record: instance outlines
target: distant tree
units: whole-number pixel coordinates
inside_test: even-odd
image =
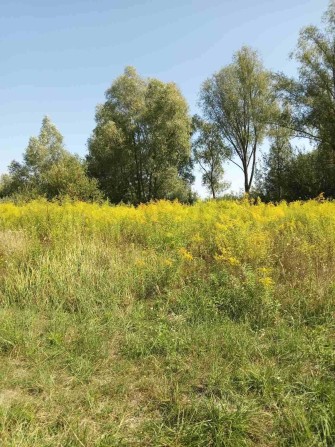
[[[205,118],[219,129],[224,146],[229,148],[231,161],[242,170],[244,177],[244,189],[246,193],[250,192],[255,172],[257,151],[267,134],[268,125],[276,108],[275,101],[271,86],[271,74],[265,70],[257,53],[248,47],[244,47],[234,55],[233,62],[205,81],[201,89],[200,102]]]
[[[9,173],[2,178],[0,189],[0,197],[17,195],[27,198],[34,198],[39,196],[43,196],[49,199],[62,196],[68,196],[71,198],[81,200],[90,200],[99,198],[101,195],[98,189],[96,180],[90,180],[86,174],[84,165],[78,157],[71,154],[65,149],[62,136],[55,126],[47,116],[42,120],[42,126],[39,136],[30,138],[28,146],[23,156],[23,164],[13,160],[9,167]]]
[[[315,170],[316,164],[317,151],[311,151],[305,152],[299,151],[294,157],[288,167],[287,172],[287,193],[289,200],[308,200],[317,197],[322,192],[320,189],[319,177],[316,168]]]
[[[260,192],[263,199],[271,201],[289,200],[288,181],[288,172],[294,157],[293,149],[290,140],[291,135],[289,131],[278,126],[273,126],[270,137],[271,144],[268,152],[263,157],[262,169],[258,171],[257,188],[258,192]]]
[[[89,153],[87,158],[90,175],[98,180],[104,192],[111,201],[115,203],[122,201],[134,203],[146,202],[152,199],[167,198],[178,198],[182,200],[192,195],[190,185],[192,178],[190,170],[190,142],[191,124],[187,103],[174,83],[165,83],[155,79],[146,79],[139,76],[134,68],[127,66],[123,75],[116,79],[106,93],[106,103],[97,107],[96,118],[96,127],[88,143]]]
[[[307,151],[299,150],[294,150],[285,144],[284,149],[284,154],[278,150],[278,146],[272,146],[269,153],[265,158],[265,162],[263,162],[262,170],[258,173],[256,187],[254,193],[262,198],[262,200],[276,202],[282,200],[292,201],[299,200],[306,200],[315,198],[322,192],[321,185],[321,178],[316,168],[317,164],[318,150]]]
[[[197,115],[193,117],[193,127],[195,135],[195,138],[193,142],[193,153],[195,162],[200,168],[202,172],[202,183],[208,190],[214,199],[222,192],[229,188],[229,183],[223,180],[224,173],[223,164],[227,157],[227,150],[223,143],[217,128],[218,127],[213,124],[206,122]]]

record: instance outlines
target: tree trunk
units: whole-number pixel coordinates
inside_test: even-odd
[[[250,184],[248,176],[248,170],[247,166],[245,162],[243,162],[243,166],[244,180],[244,189],[246,194],[249,194],[250,188]]]
[[[211,188],[213,199],[216,199],[215,189],[213,185],[211,185]]]

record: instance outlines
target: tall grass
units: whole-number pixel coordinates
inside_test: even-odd
[[[39,201],[20,206],[8,203],[0,205],[0,445],[12,447],[77,446],[133,446],[210,447],[271,446],[331,447],[335,446],[335,358],[334,354],[335,278],[335,204],[310,202],[276,206],[243,202],[210,202],[187,206],[176,203],[160,202],[135,208],[77,203],[61,205]]]

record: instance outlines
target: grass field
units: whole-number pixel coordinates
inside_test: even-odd
[[[34,202],[20,206],[8,203],[0,205],[0,447],[105,447],[109,446],[212,447],[276,446],[335,447],[335,203],[316,202],[270,205],[218,201],[186,206],[177,203],[161,202],[136,208],[103,206],[78,203],[61,205],[44,202]]]

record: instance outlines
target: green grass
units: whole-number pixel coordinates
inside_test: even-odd
[[[206,263],[187,268],[180,266],[174,270],[162,269],[158,261],[165,253],[132,241],[109,239],[98,233],[85,237],[75,233],[64,243],[62,237],[50,242],[33,234],[13,233],[3,230],[0,272],[0,445],[6,447],[110,447],[114,446],[193,447],[291,447],[335,447],[335,429],[334,294],[331,286],[325,288],[320,304],[311,306],[309,297],[316,293],[305,277],[306,287],[292,288],[289,283],[274,296],[260,288],[250,270],[245,270],[245,281],[237,283],[228,270],[209,269]],[[135,262],[143,258],[149,267],[144,269]]]

